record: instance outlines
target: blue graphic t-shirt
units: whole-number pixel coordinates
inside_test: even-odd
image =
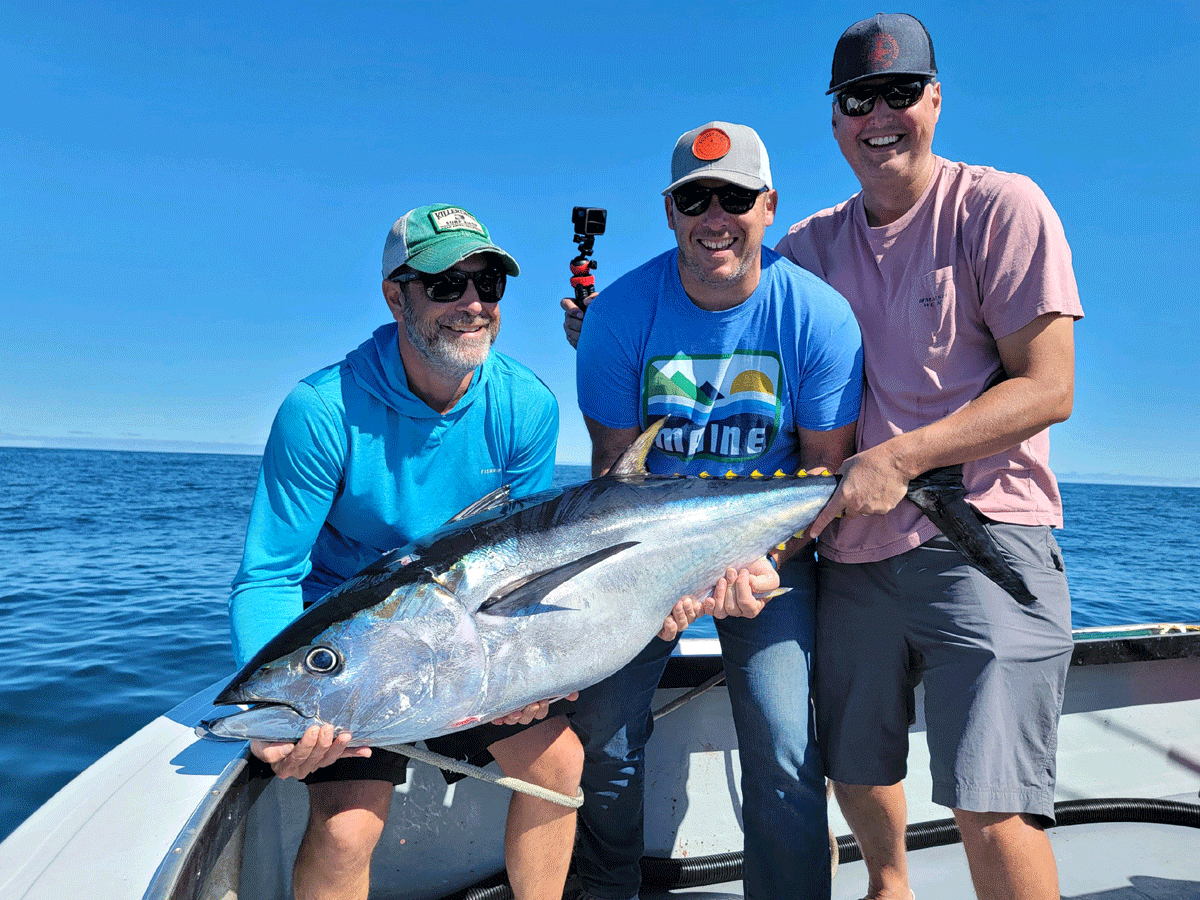
[[[578,347],[577,382],[579,408],[587,417],[612,428],[646,427],[661,417],[667,418],[646,463],[651,472],[693,474],[705,471],[752,473],[795,472],[801,463],[796,428],[818,431],[835,429],[857,420],[862,389],[862,354],[859,327],[846,300],[822,281],[764,247],[761,282],[747,301],[732,309],[713,313],[699,308],[687,297],[680,282],[675,248],[628,273],[598,294],[589,305]]]

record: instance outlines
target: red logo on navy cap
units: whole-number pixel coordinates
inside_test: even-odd
[[[870,61],[873,71],[878,71],[890,68],[897,61],[900,51],[899,44],[893,36],[887,33],[879,33],[875,38],[870,53]]]

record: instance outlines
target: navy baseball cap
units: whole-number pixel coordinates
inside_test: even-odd
[[[936,77],[937,72],[932,41],[928,32],[919,20],[908,14],[880,14],[854,23],[839,38],[834,53],[830,86],[826,94],[838,92],[859,81],[874,77],[890,75],[904,75]]]

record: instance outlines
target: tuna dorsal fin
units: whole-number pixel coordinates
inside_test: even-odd
[[[665,416],[652,423],[623,453],[609,470],[608,475],[646,475],[645,462],[646,457],[665,421]]]
[[[637,545],[638,541],[629,541],[610,546],[551,569],[537,573],[490,597],[481,606],[479,612],[495,616],[521,616],[560,608],[542,604],[542,600],[557,587],[594,565],[624,550]]]
[[[447,524],[463,520],[500,506],[509,501],[510,497],[510,485],[506,484],[487,494],[474,503],[465,508],[448,520]]]

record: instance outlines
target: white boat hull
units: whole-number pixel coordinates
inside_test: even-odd
[[[242,745],[196,739],[192,729],[210,711],[216,684],[148,725],[77,777],[0,844],[0,896],[23,900],[56,900],[100,890],[109,900],[225,900],[290,896],[290,865],[307,819],[306,791],[294,781],[250,777]],[[1078,646],[1101,661],[1072,666],[1060,732],[1057,800],[1105,797],[1196,799],[1200,783],[1200,633],[1172,638],[1113,640]],[[647,757],[647,855],[687,860],[742,850],[740,769],[726,691],[718,686],[659,721]],[[502,834],[508,792],[470,779],[448,787],[436,769],[413,762],[408,784],[398,789],[387,829],[373,864],[373,896],[427,900],[451,893],[503,869]],[[907,791],[910,823],[944,819],[949,811],[932,804],[923,715],[912,727]],[[688,641],[690,659],[674,660],[667,677],[695,684],[715,670],[714,646]],[[862,896],[863,879],[845,868],[835,881],[834,898]],[[1128,848],[1150,839],[1156,826],[1128,825]],[[952,871],[966,871],[960,848],[936,848]],[[849,831],[833,803],[829,816],[835,834]],[[659,706],[685,691],[665,686],[659,693]],[[1200,833],[1190,832],[1196,847],[1200,851]]]

